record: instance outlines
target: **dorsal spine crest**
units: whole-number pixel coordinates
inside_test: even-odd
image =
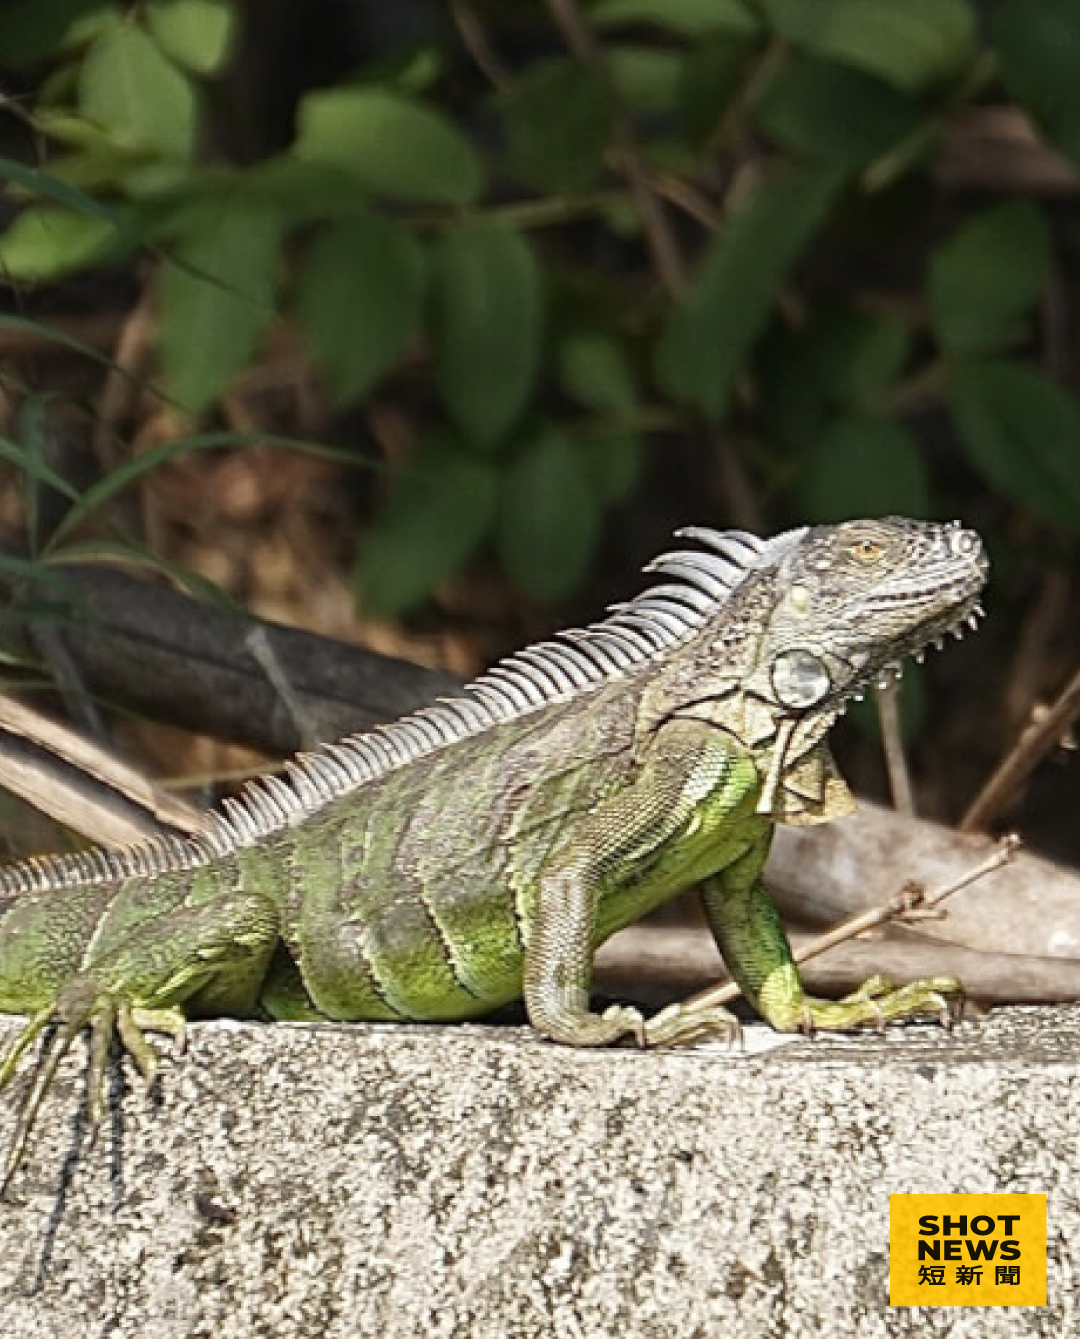
[[[324,746],[286,762],[283,777],[271,774],[251,781],[210,816],[206,832],[188,837],[161,836],[118,849],[93,848],[75,853],[20,861],[0,870],[0,895],[46,892],[59,887],[143,877],[198,867],[300,822],[341,797],[445,746],[636,674],[690,638],[721,611],[749,573],[774,564],[803,538],[806,529],[794,530],[765,541],[741,531],[720,532],[693,526],[676,534],[702,543],[704,551],[679,550],[656,557],[644,570],[662,574],[667,580],[612,608],[608,618],[584,628],[571,629],[510,655],[464,688],[461,696],[446,698],[399,721]]]

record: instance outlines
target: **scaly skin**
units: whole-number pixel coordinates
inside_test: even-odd
[[[793,532],[768,543],[696,532],[719,556],[671,555],[657,565],[696,589],[660,588],[573,645],[589,650],[594,665],[551,643],[507,663],[507,673],[473,687],[481,706],[436,709],[437,738],[420,740],[407,726],[345,744],[371,773],[341,778],[318,758],[290,774],[292,789],[256,789],[210,841],[151,845],[140,854],[19,865],[0,887],[0,1010],[31,1016],[0,1069],[2,1088],[39,1034],[48,1033],[19,1114],[3,1184],[17,1167],[60,1058],[83,1027],[91,1031],[88,1085],[91,1123],[101,1119],[106,1060],[114,1031],[149,1081],[157,1063],[145,1032],[181,1033],[186,1017],[219,1014],[350,1020],[449,1020],[476,1017],[523,996],[530,1021],[546,1038],[591,1047],[627,1037],[642,1045],[668,1045],[738,1031],[726,1010],[673,1005],[648,1021],[627,1005],[594,1014],[588,1002],[594,948],[609,935],[696,883],[723,958],[753,1007],[777,1029],[848,1029],[945,1011],[961,989],[953,978],[918,981],[896,990],[876,979],[840,1003],[805,996],[780,921],[760,880],[775,822],[821,822],[851,807],[824,743],[826,732],[851,696],[971,614],[987,571],[978,537],[960,528],[892,519]],[[654,645],[622,630],[634,621],[652,626]]]

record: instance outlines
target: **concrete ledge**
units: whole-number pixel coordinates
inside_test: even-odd
[[[522,1029],[206,1024],[194,1027],[187,1056],[166,1063],[161,1103],[127,1090],[94,1148],[77,1150],[80,1065],[71,1064],[8,1204],[0,1205],[0,1332],[7,1339],[71,1335],[207,1339],[456,1336],[471,1339],[672,1339],[932,1335],[972,1336],[1080,1334],[1080,1007],[1002,1010],[948,1037],[933,1027],[731,1056],[718,1045],[683,1053],[577,1052],[544,1044]],[[1049,1305],[1044,1309],[888,1309],[888,1193],[901,1191],[1045,1191],[1049,1198]],[[0,1136],[9,1134],[12,1102],[0,1098]],[[16,1023],[0,1018],[0,1046],[11,1040]],[[751,1043],[766,1045],[771,1035],[754,1028]]]

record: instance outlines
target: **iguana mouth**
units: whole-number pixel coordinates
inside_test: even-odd
[[[976,592],[953,620],[940,631],[929,636],[914,649],[888,662],[883,666],[854,682],[850,690],[844,694],[843,701],[862,701],[870,684],[880,689],[886,689],[902,679],[904,666],[908,656],[919,664],[924,663],[929,649],[942,650],[947,636],[962,640],[967,629],[977,630],[980,620],[985,617],[986,611],[978,600]]]

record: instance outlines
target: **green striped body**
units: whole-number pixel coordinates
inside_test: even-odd
[[[315,831],[296,838],[303,853],[289,851],[289,837],[280,839],[281,859],[294,870],[294,893],[282,931],[308,994],[319,1012],[338,1019],[462,1019],[483,1014],[522,996],[523,955],[539,912],[543,870],[569,845],[595,808],[633,779],[632,739],[614,711],[579,718],[564,709],[529,730],[506,728],[450,748],[428,768],[404,769],[371,787],[359,812],[342,802],[339,815],[332,807]],[[748,758],[733,764],[688,825],[646,861],[620,863],[601,888],[594,945],[740,854],[767,825],[752,813],[758,773]],[[590,755],[588,764],[579,761],[583,745]],[[552,766],[551,757],[567,759],[564,766]]]

